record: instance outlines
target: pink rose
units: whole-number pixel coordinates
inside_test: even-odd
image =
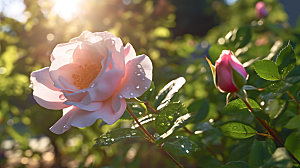
[[[32,85],[34,98],[38,104],[48,109],[63,109],[63,115],[50,129],[53,133],[61,134],[68,130],[71,126],[78,127],[86,127],[92,125],[96,120],[100,118],[108,124],[113,124],[121,117],[126,108],[126,103],[125,98],[132,98],[141,96],[150,86],[152,79],[152,63],[148,56],[144,55],[137,56],[133,47],[129,43],[124,47],[121,39],[108,32],[100,32],[92,33],[85,30],[80,36],[72,39],[67,43],[57,45],[54,49],[51,55],[51,66],[32,72],[30,78]]]
[[[217,88],[222,92],[238,92],[246,83],[247,75],[248,77],[247,73],[242,65],[239,61],[233,54],[230,50],[223,50],[220,56],[216,62],[214,67],[208,59],[207,60],[210,66],[214,77],[214,81]]]
[[[256,3],[256,13],[257,17],[261,18],[265,18],[268,14],[268,12],[265,6],[264,2],[260,1]]]

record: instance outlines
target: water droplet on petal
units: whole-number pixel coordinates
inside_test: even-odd
[[[186,149],[186,153],[189,153],[188,149],[187,151]]]
[[[148,87],[145,87],[145,89],[148,89]]]
[[[132,91],[130,94],[130,96],[133,96],[134,95]]]
[[[123,98],[124,97],[120,95],[119,98]]]
[[[92,83],[91,86],[92,88],[95,87],[95,83]]]
[[[138,73],[137,72],[137,76],[140,76],[142,74]]]
[[[65,129],[69,129],[71,127],[68,125],[64,125],[63,128]]]
[[[59,96],[60,101],[61,100],[65,100],[66,99],[64,95],[62,94],[60,95]]]
[[[142,78],[143,82],[145,79],[146,78]]]
[[[139,115],[142,115],[142,112],[139,112]]]
[[[137,66],[138,68],[142,68],[142,67],[139,63]]]
[[[141,87],[138,85],[137,84],[136,89],[139,89]]]

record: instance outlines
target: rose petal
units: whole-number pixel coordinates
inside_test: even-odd
[[[126,65],[128,61],[135,58],[136,57],[136,53],[133,47],[130,43],[127,43],[124,49],[125,61]]]
[[[63,115],[49,130],[56,134],[61,134],[70,129],[72,127],[70,126],[79,127],[87,127],[91,125],[98,119],[99,119],[99,114],[96,112],[85,111],[79,108],[74,106],[70,106],[70,107],[63,110]]]
[[[101,118],[102,120],[108,124],[112,124],[116,122],[123,114],[125,111],[126,107],[126,103],[125,99],[121,99],[120,103],[121,105],[118,111],[116,112],[113,110],[112,105],[112,99],[109,99],[109,100],[103,103],[103,107],[98,111],[93,112],[87,111],[82,110],[74,106],[70,106],[69,108],[64,109],[64,114],[49,130],[56,134],[61,134],[70,129],[71,126],[78,127],[87,127],[93,124],[96,120]]]
[[[100,118],[108,124],[110,125],[115,123],[123,114],[125,111],[126,107],[126,103],[125,99],[121,98],[123,99],[116,98],[112,98],[105,102],[103,102],[103,106],[102,106],[101,110],[98,111],[99,115],[99,119]],[[118,103],[120,103],[120,107],[118,111],[114,111],[116,108],[112,106]],[[118,102],[113,102],[113,101],[117,101]]]
[[[76,113],[80,113],[81,109],[78,108],[73,106],[70,106],[70,107],[63,109],[63,115],[49,130],[56,134],[61,134],[70,129],[71,127],[71,122],[74,115],[76,115]]]
[[[100,46],[103,48],[102,46],[104,45],[106,49],[110,51],[112,55],[112,58],[116,67],[121,70],[124,70],[125,64],[124,51],[124,47],[121,39],[115,36],[109,32],[105,31],[106,32],[98,32],[92,33],[88,31],[84,31],[80,36],[69,41],[72,42],[87,42],[91,43],[95,46]]]
[[[48,109],[53,109],[57,110],[67,107],[69,106],[62,103],[65,101],[63,94],[59,89],[55,88],[53,82],[50,77],[49,74],[49,67],[45,67],[45,68],[32,72],[31,75],[30,79],[32,84],[34,98],[38,104]]]
[[[64,102],[64,104],[69,105],[73,105],[83,110],[90,111],[90,112],[92,111],[96,111],[100,109],[101,109],[102,105],[102,103],[100,102],[93,102],[86,104],[82,104],[84,103],[78,102],[77,102],[68,101]]]
[[[49,69],[50,76],[54,83],[54,86],[63,90],[75,90],[73,89],[79,90],[72,84],[74,83],[73,74],[75,74],[80,73],[81,69],[80,70],[80,65],[78,64],[71,63],[63,65],[64,63],[60,62],[65,60],[61,59],[55,59],[52,63]],[[61,66],[62,65],[64,66]]]
[[[51,56],[50,58],[51,62],[55,60],[56,59],[65,59],[70,60],[70,58],[72,58],[73,53],[75,49],[78,45],[78,43],[64,43],[56,45],[52,52]]]
[[[152,63],[148,56],[144,55],[140,55],[128,61],[126,65],[126,70],[124,80],[124,84],[120,93],[123,97],[128,98],[138,97],[142,95],[146,90],[148,90],[151,84],[152,78]]]
[[[124,75],[124,71],[121,70],[114,66],[115,65],[112,59],[109,59],[108,64],[112,64],[113,68],[111,69],[110,69],[107,67],[108,70],[104,71],[106,72],[100,75],[95,79],[93,83],[94,83],[92,87],[87,89],[87,90],[89,93],[89,94],[91,101],[103,101],[107,99],[112,96],[119,86],[122,78]],[[108,57],[111,58],[111,56]]]
[[[101,66],[101,60],[106,57],[107,57],[107,53],[105,47],[102,46],[104,45],[97,45],[100,47],[93,46],[86,43],[80,43],[80,45],[78,45],[74,51],[73,55],[73,59],[74,63],[81,65],[87,64],[88,65],[92,63],[97,64],[100,66]]]

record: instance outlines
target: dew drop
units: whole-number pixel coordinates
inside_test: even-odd
[[[141,74],[139,73],[137,73],[137,76],[141,76]]]
[[[123,98],[120,94],[119,98]]]
[[[134,133],[133,131],[132,135],[136,135],[135,131]]]
[[[189,150],[186,150],[186,153],[189,153]]]
[[[184,148],[184,145],[181,145],[182,148]]]
[[[69,129],[71,127],[68,125],[64,125],[63,128],[65,129]]]
[[[59,96],[60,101],[61,100],[65,100],[66,99],[64,95],[62,94],[60,95]]]
[[[145,79],[146,78],[142,78],[143,82]]]
[[[139,115],[142,115],[142,112],[139,112]]]
[[[92,88],[95,87],[95,83],[92,83],[91,86]]]
[[[136,89],[139,89],[141,87],[138,85],[137,84]]]
[[[145,87],[145,89],[148,89],[148,87]]]
[[[114,142],[114,138],[111,138],[111,141]]]
[[[134,95],[132,91],[130,94],[130,96],[133,96]]]
[[[142,68],[142,67],[139,63],[137,66],[138,68]]]

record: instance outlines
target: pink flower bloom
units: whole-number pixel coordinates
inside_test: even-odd
[[[257,17],[261,18],[265,18],[268,14],[268,12],[265,6],[264,2],[260,1],[256,3],[256,13]]]
[[[246,83],[247,73],[242,65],[230,50],[223,50],[218,60],[217,59],[214,67],[208,59],[207,59],[212,71],[216,87],[222,92],[238,92]]]
[[[32,85],[34,98],[38,104],[49,109],[63,109],[63,115],[50,129],[53,133],[61,134],[68,130],[71,126],[78,127],[86,127],[92,125],[96,120],[100,118],[108,124],[113,124],[121,117],[126,108],[126,103],[125,98],[132,98],[141,96],[150,86],[152,79],[152,63],[148,56],[144,55],[137,56],[133,47],[129,43],[124,47],[121,39],[108,32],[98,32],[92,33],[85,30],[80,36],[70,40],[70,42],[62,44],[58,44],[54,49],[51,55],[51,66],[32,72],[30,78]]]

